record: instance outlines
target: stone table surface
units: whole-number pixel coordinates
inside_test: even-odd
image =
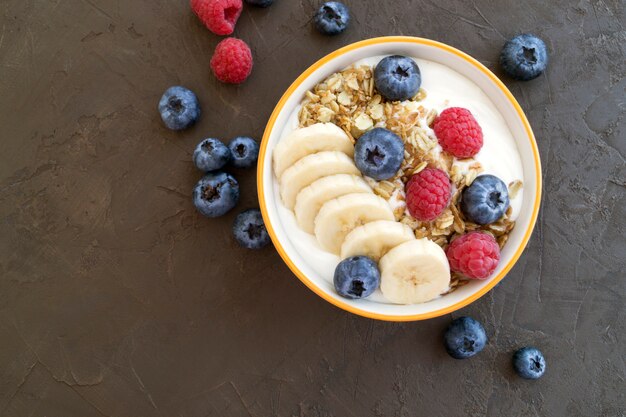
[[[319,1],[279,0],[268,10],[245,8],[234,34],[250,43],[257,63],[250,79],[240,88],[220,84],[209,74],[209,60],[219,37],[208,32],[190,12],[187,0],[3,0],[0,4],[0,375],[0,415],[46,417],[367,416],[626,416],[625,347],[626,187],[624,114],[626,25],[624,0],[554,0],[348,1],[354,21],[346,34],[328,39],[314,32],[310,21]],[[282,92],[309,64],[338,47],[369,37],[396,34],[429,37],[465,50],[498,73],[498,53],[506,38],[530,30],[545,39],[552,55],[548,72],[527,84],[503,78],[521,104],[534,127],[543,163],[544,197],[537,227],[522,258],[503,282],[478,301],[452,316],[470,315],[484,322],[491,341],[483,352],[469,361],[451,360],[440,341],[450,316],[414,323],[379,322],[350,315],[318,298],[293,276],[272,247],[255,253],[237,248],[229,232],[235,212],[215,221],[200,217],[193,208],[189,193],[200,176],[189,161],[193,146],[206,135],[227,139],[243,133],[260,138],[267,119]],[[205,113],[197,126],[180,134],[162,127],[155,105],[163,91],[173,84],[184,84],[198,93]],[[527,344],[539,346],[547,356],[548,370],[544,378],[534,383],[516,378],[510,364],[513,350]],[[257,206],[254,171],[235,171],[243,190],[240,208]]]

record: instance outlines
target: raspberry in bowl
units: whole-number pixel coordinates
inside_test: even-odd
[[[422,38],[390,37],[367,40],[348,46],[317,62],[297,79],[281,99],[269,121],[261,147],[258,169],[258,184],[261,209],[272,240],[288,266],[312,290],[330,302],[350,312],[378,319],[398,321],[427,319],[454,311],[476,300],[499,282],[520,256],[535,223],[541,192],[540,162],[531,128],[513,96],[491,72],[467,55],[446,45]],[[475,276],[470,269],[451,268],[449,257],[454,241],[475,234],[489,235],[499,258],[487,250],[468,253],[470,266],[482,261],[488,277]],[[353,282],[342,281],[343,288],[336,289],[332,279],[341,260],[364,255],[379,267],[380,287],[370,292],[371,283],[352,275]],[[468,214],[483,218],[500,217],[486,224],[476,223]],[[342,297],[348,287],[368,297]],[[480,179],[484,176],[495,176],[506,186],[504,191],[497,183]],[[478,207],[463,205],[464,196]],[[479,186],[469,193],[475,180]]]

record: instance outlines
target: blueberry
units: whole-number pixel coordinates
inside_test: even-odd
[[[331,1],[323,4],[318,10],[314,19],[315,25],[319,32],[326,35],[336,35],[344,31],[347,27],[350,20],[349,9],[342,2]]]
[[[468,219],[477,224],[484,225],[492,223],[500,219],[509,207],[508,189],[505,183],[497,177],[493,175],[482,175],[477,177],[471,185],[463,191],[461,205],[462,210]]]
[[[387,99],[393,101],[400,101],[407,100],[415,96],[419,90],[421,83],[421,74],[418,66],[414,60],[404,56],[394,55],[383,58],[376,66],[374,72],[374,80],[377,90]]]
[[[265,8],[268,7],[273,4],[274,0],[246,0],[246,3],[253,6]]]
[[[374,128],[361,136],[356,143],[354,156],[355,164],[362,174],[378,180],[385,180],[394,176],[400,167],[404,157],[404,144],[402,140],[399,136],[388,130],[383,128]]]
[[[183,130],[194,124],[198,119],[200,115],[200,108],[198,100],[195,94],[189,89],[179,86],[175,86],[167,89],[161,98],[158,106],[161,117],[166,126],[172,130]]]
[[[249,209],[240,213],[236,218],[233,225],[233,233],[236,240],[241,246],[250,249],[259,249],[269,244],[270,238],[266,229],[261,213],[259,209]]]
[[[193,202],[198,211],[202,214],[208,217],[218,217],[223,215],[233,208],[238,202],[239,198],[239,185],[235,178],[230,174],[219,171],[206,174],[196,185],[193,191]]]
[[[196,147],[193,154],[193,161],[196,167],[201,170],[206,172],[213,171],[220,169],[228,163],[233,158],[230,149],[223,143],[217,139],[207,138],[200,142]]]
[[[513,366],[518,375],[526,379],[538,379],[545,373],[546,367],[546,362],[542,353],[537,348],[531,347],[524,347],[515,352],[513,359]]]
[[[470,317],[464,316],[453,320],[447,329],[444,335],[444,341],[445,347],[449,355],[456,359],[465,359],[473,356],[483,350],[487,342],[487,335],[481,323]]]
[[[367,297],[373,293],[378,287],[380,282],[380,273],[376,262],[370,258],[365,256],[354,256],[343,260],[337,265],[334,275],[334,285],[337,292],[340,296],[351,299],[358,299]]]
[[[258,159],[259,149],[259,145],[254,139],[247,137],[237,137],[230,142],[228,146],[233,157],[232,160],[232,165],[238,168],[248,168],[254,165]]]
[[[536,78],[546,69],[548,62],[548,53],[545,43],[539,38],[531,34],[521,34],[507,41],[502,49],[500,57],[500,63],[504,71],[511,77],[518,80],[527,81]]]

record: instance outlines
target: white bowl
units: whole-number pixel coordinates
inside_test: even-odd
[[[444,44],[427,39],[410,37],[383,37],[361,41],[342,48],[322,58],[300,75],[284,94],[271,115],[264,134],[259,157],[257,178],[260,206],[266,226],[273,242],[281,257],[297,277],[314,292],[329,302],[345,310],[363,316],[388,321],[406,321],[428,319],[455,311],[473,302],[493,288],[507,273],[519,258],[530,237],[537,218],[541,197],[541,171],[539,155],[533,133],[527,119],[517,101],[501,81],[479,62],[463,52]],[[415,57],[443,64],[468,78],[478,85],[501,113],[515,140],[522,164],[524,183],[523,201],[516,225],[503,249],[499,266],[489,280],[473,281],[449,294],[427,303],[410,305],[398,305],[362,300],[348,300],[337,295],[329,278],[320,276],[307,262],[307,254],[298,251],[290,239],[290,233],[281,220],[278,209],[279,199],[276,194],[271,159],[273,148],[279,140],[289,117],[304,97],[304,93],[325,78],[359,60],[369,57],[396,54]]]

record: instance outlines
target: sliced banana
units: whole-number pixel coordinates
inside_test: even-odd
[[[294,211],[297,222],[301,229],[313,235],[315,227],[315,219],[321,208],[326,202],[343,195],[354,193],[373,193],[371,188],[361,177],[354,175],[340,174],[327,176],[317,180],[301,190],[297,196]]]
[[[394,221],[394,215],[388,203],[383,199],[375,194],[357,193],[352,193],[336,198],[325,203],[320,210],[315,220],[315,234],[319,243],[325,250],[339,255],[345,236],[357,227],[370,222],[380,220],[385,220]]]
[[[381,274],[381,290],[383,294],[390,302],[398,304],[410,304],[427,302],[439,296],[449,288],[450,280],[450,270],[446,255],[440,246],[425,238],[408,241],[392,249],[380,259],[379,265]]]
[[[281,177],[280,184],[280,192],[282,200],[285,206],[291,210],[294,208],[298,193],[305,187],[309,185],[313,182],[323,177],[336,174],[343,174],[360,175],[360,172],[350,157],[343,153],[338,151],[327,151],[308,155],[298,161],[286,170]]]
[[[354,155],[354,146],[350,139],[344,131],[333,123],[318,123],[305,128],[298,129],[294,131],[285,138],[277,143],[273,152],[273,164],[276,177],[280,180],[284,171],[300,159],[310,154],[325,151],[339,151],[344,153],[350,157]]]
[[[403,243],[415,239],[415,235],[410,227],[403,223],[385,220],[381,220],[365,224],[352,230],[345,238],[344,242],[341,247],[341,258],[344,259],[353,256],[361,255],[369,257],[377,261],[390,250]]]

